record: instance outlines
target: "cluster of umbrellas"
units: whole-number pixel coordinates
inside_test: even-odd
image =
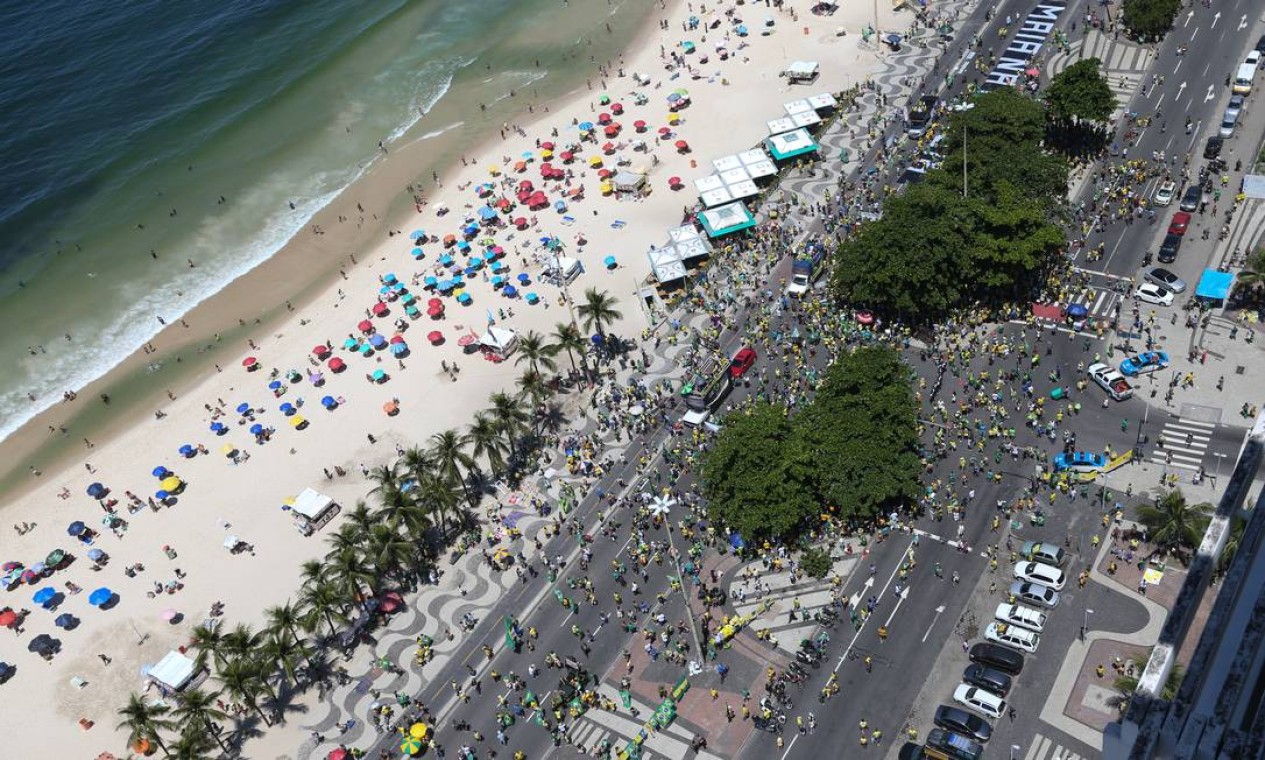
[[[160,481],[159,488],[155,493],[154,498],[160,502],[166,502],[172,497],[182,492],[186,485],[183,480],[165,467],[160,465],[152,470],[152,475]]]
[[[0,571],[3,575],[0,579],[0,585],[6,588],[11,588],[20,584],[34,585],[40,582],[62,566],[68,560],[68,555],[63,549],[55,549],[47,555],[43,562],[37,562],[28,567],[19,561],[9,561],[0,566]],[[38,605],[45,602],[37,601]]]

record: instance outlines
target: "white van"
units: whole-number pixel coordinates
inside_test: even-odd
[[[1002,603],[998,605],[995,611],[995,618],[1001,622],[1027,629],[1038,633],[1042,632],[1047,618],[1045,614],[1026,606],[1015,604]]]
[[[1232,92],[1236,94],[1241,94],[1245,95],[1250,93],[1257,68],[1253,63],[1247,62],[1241,64],[1237,72],[1233,81]]]
[[[1039,645],[1040,635],[1036,633],[1016,626],[995,622],[989,624],[985,631],[985,638],[990,641],[1012,647],[1030,653],[1034,653]]]

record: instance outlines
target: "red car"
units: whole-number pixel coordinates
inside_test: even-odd
[[[751,367],[754,363],[757,357],[756,351],[749,347],[744,347],[736,353],[731,362],[729,369],[731,377],[738,378],[745,374]]]
[[[1187,232],[1191,218],[1191,214],[1186,212],[1179,212],[1173,215],[1167,234],[1182,236]]]

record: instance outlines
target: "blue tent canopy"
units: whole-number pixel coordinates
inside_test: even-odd
[[[1214,269],[1205,269],[1196,290],[1196,297],[1217,300],[1225,300],[1228,296],[1233,283],[1234,277],[1233,273],[1218,271]]]
[[[736,202],[708,210],[698,215],[709,237],[714,238],[753,227],[757,224],[754,217],[742,202]]]

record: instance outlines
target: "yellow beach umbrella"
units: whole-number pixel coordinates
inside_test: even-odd
[[[669,113],[667,118],[669,125],[675,125],[679,124],[680,120],[680,115],[674,112],[673,113]]]
[[[161,489],[170,492],[174,492],[180,488],[183,484],[182,480],[175,476],[170,476],[161,481],[160,485]]]
[[[488,167],[488,171],[490,175],[495,176],[499,175],[500,171],[500,167],[496,165],[492,165]]]
[[[608,182],[603,182],[600,186],[600,190],[603,195],[608,195],[612,194],[614,189],[612,184]]]
[[[422,743],[420,739],[410,736],[405,736],[402,740],[400,747],[401,752],[411,756],[419,753],[422,748]]]
[[[290,419],[290,422],[293,427],[297,429],[306,423],[306,421],[304,417],[296,415]]]
[[[231,456],[235,454],[238,450],[236,446],[230,443],[225,443],[227,444],[223,445],[221,451],[226,456]]]
[[[409,734],[412,738],[423,739],[429,734],[429,728],[425,724],[419,723],[415,723],[410,727]]]
[[[592,156],[589,160],[589,165],[592,167],[599,167],[603,164],[601,156]]]
[[[541,159],[546,160],[553,158],[553,151],[551,150],[545,149],[541,151]]]

